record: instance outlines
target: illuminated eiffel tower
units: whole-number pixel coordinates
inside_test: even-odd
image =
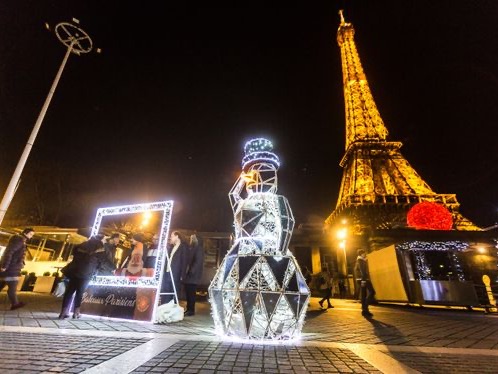
[[[455,230],[481,230],[458,212],[459,204],[455,194],[441,194],[434,192],[402,155],[400,151],[402,142],[387,141],[388,131],[377,108],[367,81],[354,40],[354,29],[352,24],[345,21],[341,10],[341,22],[336,36],[341,52],[346,119],[346,136],[345,153],[339,165],[344,169],[340,192],[335,210],[326,220],[327,225],[334,225],[340,219],[347,217],[352,224],[356,233],[360,234],[369,229],[377,230],[407,227],[406,218],[408,210],[417,203],[424,201],[435,202],[443,205],[452,213]]]

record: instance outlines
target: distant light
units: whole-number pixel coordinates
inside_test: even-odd
[[[486,249],[483,247],[479,247],[478,246],[477,251],[482,254],[485,253],[486,253]]]
[[[345,239],[347,235],[347,229],[345,228],[341,228],[343,229],[338,230],[337,234],[337,238],[340,239]]]
[[[342,219],[341,222],[341,224],[347,224],[347,219]]]
[[[79,20],[73,17],[72,20],[74,23],[78,24],[81,22]]]

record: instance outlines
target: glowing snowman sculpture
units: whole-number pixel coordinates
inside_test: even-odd
[[[210,285],[209,294],[216,331],[226,336],[265,340],[292,339],[300,336],[309,300],[310,293],[299,267],[288,247],[294,224],[293,216],[287,198],[277,195],[277,172],[279,165],[279,158],[273,151],[272,143],[267,139],[258,138],[247,142],[244,148],[245,155],[242,161],[242,173],[231,190],[229,196],[234,214],[235,240]]]

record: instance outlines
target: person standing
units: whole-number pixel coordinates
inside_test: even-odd
[[[308,267],[306,266],[304,266],[303,269],[303,275],[305,279],[307,285],[309,286],[311,284],[312,278],[312,274]]]
[[[126,276],[141,276],[144,265],[143,261],[144,253],[144,235],[140,233],[135,233],[131,239],[132,247],[132,251],[130,255],[130,259],[127,266],[126,271]]]
[[[375,291],[372,284],[370,280],[368,264],[366,251],[363,249],[358,249],[358,255],[355,266],[354,271],[357,284],[359,286],[359,290],[362,307],[362,315],[366,317],[372,317],[373,315],[369,310],[369,305],[372,301],[375,294]]]
[[[159,234],[155,234],[152,238],[152,243],[149,248],[148,247],[146,251],[144,254],[144,268],[148,270],[149,274],[149,276],[153,276],[153,271],[155,269],[157,260],[158,252],[159,238]],[[150,272],[149,268],[150,270],[151,268],[152,272]]]
[[[346,295],[346,288],[344,279],[339,279],[338,285],[339,291],[339,295],[341,299],[344,299]]]
[[[120,235],[118,232],[114,232],[105,243],[104,246],[106,252],[111,260],[111,261],[116,267],[116,255],[117,247],[120,242]]]
[[[186,261],[185,276],[183,277],[183,281],[185,288],[187,305],[186,307],[185,316],[191,316],[195,315],[195,306],[197,285],[199,284],[202,277],[204,262],[204,251],[199,242],[199,240],[195,234],[190,236],[190,244],[185,257]]]
[[[0,292],[7,284],[8,288],[8,297],[11,304],[10,310],[15,310],[24,306],[26,304],[18,301],[17,294],[17,287],[21,270],[24,266],[24,261],[26,249],[26,241],[32,238],[34,234],[34,228],[25,228],[21,234],[17,234],[12,236],[9,241],[2,257],[0,260]]]
[[[177,298],[179,298],[182,275],[184,275],[185,269],[185,255],[187,250],[186,245],[183,241],[181,234],[177,231],[173,231],[170,236],[170,247],[168,251],[169,262],[166,262],[162,281],[161,293],[167,293],[170,295],[165,295],[161,300],[163,304],[175,298],[173,295],[176,291]]]
[[[319,287],[323,294],[323,297],[319,302],[320,307],[323,308],[323,305],[324,301],[327,301],[327,309],[329,308],[333,308],[335,307],[331,305],[330,299],[332,296],[333,278],[330,274],[328,270],[322,270],[319,277],[319,283],[320,283]]]
[[[107,256],[105,252],[104,245],[105,238],[104,235],[95,235],[85,242],[75,247],[73,251],[73,261],[60,270],[69,280],[63,298],[61,312],[58,318],[63,319],[68,318],[72,301],[74,296],[74,307],[73,318],[80,318],[80,308],[84,292],[97,269],[103,262],[107,261]]]
[[[115,258],[117,246],[120,241],[120,233],[112,233],[110,237],[106,240],[104,244],[104,248],[106,256],[106,261],[102,263],[100,267],[96,270],[98,275],[113,275],[116,268]]]

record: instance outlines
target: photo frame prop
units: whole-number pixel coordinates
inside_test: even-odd
[[[166,201],[109,207],[98,209],[92,229],[91,236],[102,233],[108,236],[119,233],[119,240],[113,260],[116,268],[111,274],[102,275],[98,273],[92,279],[84,295],[80,311],[85,314],[125,319],[145,321],[153,321],[161,288],[164,266],[169,260],[167,250],[167,244],[173,207],[173,200]],[[174,296],[177,299],[176,292]]]

